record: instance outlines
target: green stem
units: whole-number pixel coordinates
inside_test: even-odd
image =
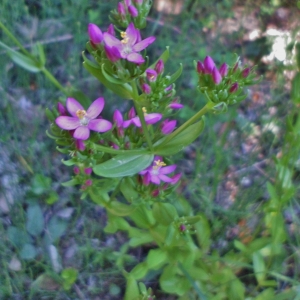
[[[42,71],[47,78],[61,91],[62,91],[67,97],[69,93],[67,91],[57,80],[46,68],[43,68]]]
[[[146,121],[145,123],[144,113],[142,110],[142,109],[138,102],[138,93],[136,83],[134,80],[131,83],[133,94],[133,99],[136,110],[141,122],[142,128],[148,145],[151,151],[153,150],[153,147],[149,132],[147,126]]]
[[[8,29],[0,20],[0,28],[2,28],[2,29],[7,36],[17,45],[24,54],[30,57],[32,57],[31,53],[26,50],[22,45]]]
[[[209,111],[213,107],[215,106],[215,103],[209,102],[197,113],[187,121],[178,128],[172,133],[166,137],[166,138],[162,144],[165,144],[187,128],[188,127],[194,123]]]

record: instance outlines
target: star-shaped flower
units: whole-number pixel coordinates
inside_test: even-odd
[[[86,111],[78,101],[73,98],[67,98],[66,105],[67,109],[71,116],[59,116],[55,121],[58,126],[63,129],[68,130],[75,130],[73,136],[75,139],[82,140],[87,140],[90,134],[90,130],[101,132],[105,132],[111,129],[113,125],[109,121],[102,119],[96,119],[98,115],[102,112],[105,102],[103,98],[99,98],[94,101]]]
[[[106,52],[119,50],[120,57],[134,63],[139,64],[143,63],[145,60],[142,55],[138,53],[143,50],[155,41],[155,37],[152,36],[140,41],[140,37],[139,30],[135,28],[133,23],[130,23],[128,27],[125,32],[121,32],[122,41],[118,39],[112,35],[107,32],[103,34],[104,42],[106,46]]]

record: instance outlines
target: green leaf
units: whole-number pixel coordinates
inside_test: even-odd
[[[123,155],[118,155],[111,159],[105,162],[94,167],[93,170],[96,175],[106,177],[112,178],[119,177],[131,176],[138,173],[146,168],[152,163],[154,156],[153,154],[131,155],[125,155],[121,154]]]
[[[142,235],[140,235],[136,237],[131,238],[129,242],[129,246],[132,247],[138,247],[138,246],[151,243],[153,241],[153,237],[149,233],[143,232]]]
[[[4,43],[0,42],[0,46],[7,50],[7,53],[14,62],[28,71],[34,73],[39,72],[42,70],[43,66],[31,57],[25,55],[15,51],[6,45]]]
[[[149,269],[157,270],[159,269],[167,262],[168,258],[167,253],[161,249],[153,249],[151,250],[150,250],[146,259],[147,265]]]
[[[62,160],[64,159],[61,160],[63,164],[67,166],[71,166],[78,163],[77,159],[73,158],[69,160]]]
[[[29,244],[31,242],[31,238],[28,234],[28,233],[23,230],[13,226],[9,226],[11,227],[8,227],[7,234],[9,240],[16,248],[21,249],[25,244]]]
[[[88,60],[84,54],[83,52],[82,56],[83,55],[84,60],[83,64],[87,71],[97,78],[102,84],[119,96],[124,98],[127,99],[132,99],[132,89],[130,85],[128,84],[119,84],[117,85],[107,80],[103,74],[101,69],[95,64]]]
[[[182,72],[183,68],[181,63],[180,62],[180,66],[179,68],[175,73],[171,75],[169,80],[168,83],[169,85],[175,82],[180,76]]]
[[[157,142],[156,143],[157,146],[155,146],[153,152],[158,155],[173,155],[181,151],[187,146],[196,140],[196,139],[202,132],[204,128],[205,124],[204,119],[202,119],[202,120],[190,126],[181,132],[168,142],[164,142],[165,138],[162,139]]]
[[[124,300],[133,300],[138,299],[139,295],[140,295],[138,285],[136,281],[132,275],[124,271],[123,273],[127,280],[126,287],[125,295]]]
[[[266,269],[264,259],[262,255],[259,251],[255,251],[252,256],[253,262],[253,269],[254,267],[255,276],[259,284],[263,283],[263,282],[265,279],[266,273]]]
[[[101,68],[103,75],[107,80],[113,84],[117,84],[118,85],[126,83],[122,80],[116,77],[115,77],[107,72],[106,73],[105,66],[106,65],[102,64]]]
[[[236,278],[235,280],[231,280],[229,284],[229,289],[228,293],[229,299],[234,300],[244,300],[245,298],[245,288],[241,281],[240,280]]]
[[[166,203],[155,202],[152,208],[153,212],[153,215],[157,222],[167,226],[174,221],[175,218],[179,216],[178,215],[177,212],[175,208],[172,204]]]
[[[299,104],[300,102],[300,72],[298,72],[295,76],[292,81],[291,96],[292,100],[295,104]],[[299,57],[300,55],[300,50],[299,52]],[[299,59],[300,61],[300,58]],[[300,70],[300,67],[299,68]]]
[[[75,282],[77,279],[78,274],[78,270],[70,267],[71,268],[67,268],[62,271],[61,276],[63,280],[63,287],[65,290],[69,290]]]
[[[73,179],[68,181],[60,184],[65,187],[70,187],[76,185],[80,184],[78,183],[80,182],[76,179]]]
[[[46,58],[43,45],[41,43],[37,43],[35,46],[37,54],[39,58],[40,64],[42,66],[44,66],[46,62]]]
[[[28,207],[27,212],[27,217],[26,228],[29,233],[34,236],[37,236],[42,233],[42,232],[44,228],[44,219],[42,211],[39,205],[32,205]]]
[[[47,245],[52,244],[63,235],[66,230],[68,225],[67,221],[63,220],[62,220],[56,216],[53,216],[48,223],[45,238],[45,242]]]
[[[136,280],[140,280],[145,277],[149,269],[146,261],[140,263],[133,268],[130,273],[132,277]]]
[[[51,188],[51,179],[41,174],[38,174],[34,176],[32,183],[32,192],[37,195],[41,195]]]
[[[35,248],[32,244],[25,244],[21,250],[20,255],[21,258],[26,260],[33,259],[37,254],[37,252]]]
[[[120,187],[121,192],[128,202],[132,202],[136,199],[137,199],[139,195],[137,191],[136,191],[134,187],[134,183],[132,179],[133,178],[128,177],[124,177],[122,181]]]
[[[169,58],[169,46],[166,46],[166,49],[156,61],[150,66],[149,67],[149,68],[154,69],[155,66],[160,59],[163,60],[164,63],[166,63]]]
[[[295,46],[296,52],[296,62],[298,70],[299,72],[300,70],[300,44],[298,41]],[[298,1],[297,6],[298,4],[298,8],[300,8],[300,1]]]
[[[114,215],[119,216],[127,216],[131,214],[131,213],[137,208],[131,205],[127,205],[122,203],[118,201],[111,201],[106,207],[107,210]]]

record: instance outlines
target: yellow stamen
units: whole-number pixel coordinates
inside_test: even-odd
[[[86,115],[87,114],[85,110],[80,110],[80,109],[76,111],[76,114],[79,119],[83,119]]]
[[[127,44],[129,39],[127,36],[127,33],[125,32],[121,32],[121,36],[123,39],[121,41],[122,44]]]
[[[153,169],[158,169],[158,167],[166,166],[166,164],[162,161],[158,160],[153,162],[157,165],[153,166]]]

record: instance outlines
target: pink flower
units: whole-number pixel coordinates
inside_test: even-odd
[[[71,116],[59,116],[55,121],[58,126],[63,129],[68,130],[75,130],[73,136],[75,139],[82,140],[87,140],[90,134],[90,130],[101,132],[105,132],[111,129],[112,125],[109,121],[102,119],[96,119],[97,116],[102,112],[105,102],[103,98],[99,98],[94,101],[90,106],[86,112],[81,104],[73,98],[68,98],[66,102],[67,109]]]
[[[135,112],[134,109],[131,109],[129,113],[129,115],[128,113],[130,119],[123,122],[123,128],[127,128],[131,125],[133,124],[134,125],[137,127],[142,127],[140,119],[138,116],[135,116]],[[160,121],[162,117],[162,114],[158,113],[151,113],[149,114],[145,113],[144,115],[145,121],[147,125],[154,124]],[[131,119],[130,117],[131,115],[132,117]]]
[[[143,83],[141,87],[142,91],[146,94],[150,94],[151,92],[151,88],[148,84],[144,83]]]
[[[150,68],[146,70],[146,74],[147,78],[150,82],[152,82],[156,81],[157,76],[157,72],[153,69],[150,69]]]
[[[161,74],[163,72],[164,68],[164,63],[162,59],[161,59],[156,63],[155,68],[155,72],[156,70],[157,74]]]
[[[110,49],[114,48],[118,50],[120,57],[134,63],[139,64],[143,63],[145,60],[142,55],[138,53],[143,50],[155,41],[155,37],[153,36],[147,38],[139,42],[140,37],[139,32],[140,31],[135,28],[133,23],[130,23],[126,31],[121,33],[122,40],[121,41],[112,35],[107,32],[103,34],[105,45]]]
[[[143,183],[144,185],[148,185],[152,182],[154,184],[158,185],[162,182],[161,181],[173,184],[174,179],[167,176],[165,175],[174,172],[177,166],[175,165],[166,166],[166,164],[162,161],[162,157],[158,156],[155,156],[154,160],[152,165],[147,168],[139,173],[139,174],[143,176]]]

